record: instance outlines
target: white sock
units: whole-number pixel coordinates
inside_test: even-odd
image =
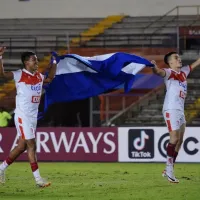
[[[174,162],[173,164],[173,157],[171,157],[167,156],[167,163],[166,163],[168,166],[171,165],[173,166]]]
[[[4,170],[2,171],[7,170],[5,169],[9,166],[5,160],[0,166],[0,170]]]
[[[34,177],[36,181],[41,178],[40,173],[38,168],[37,170],[33,172]]]

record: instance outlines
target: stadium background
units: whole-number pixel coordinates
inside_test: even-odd
[[[149,60],[154,59],[164,68],[163,55],[172,50],[179,52],[185,64],[191,63],[200,56],[200,5],[198,0],[187,1],[183,0],[153,0],[149,1],[139,0],[109,0],[105,1],[89,0],[76,0],[72,1],[64,0],[26,0],[22,1],[12,0],[0,0],[0,40],[7,48],[4,58],[5,70],[14,70],[20,67],[20,55],[22,51],[31,50],[36,52],[40,60],[40,70],[45,73],[49,60],[49,52],[55,50],[60,53],[74,53],[85,56],[90,56],[114,52],[128,52],[143,56]],[[125,95],[121,87],[100,96],[75,102],[53,105],[46,116],[45,120],[39,122],[39,127],[37,131],[37,149],[39,161],[69,161],[110,162],[146,162],[138,166],[122,165],[118,164],[129,174],[133,175],[134,171],[144,174],[141,168],[152,168],[156,165],[162,171],[162,166],[158,164],[149,165],[148,162],[165,162],[166,145],[169,138],[161,112],[165,89],[161,78],[154,76],[148,68],[139,73],[140,79],[134,83],[132,91]],[[183,174],[185,168],[189,169],[189,182],[186,181],[188,177],[184,179],[186,184],[199,183],[199,164],[192,165],[188,163],[200,163],[200,143],[199,128],[200,120],[199,109],[200,95],[199,82],[200,69],[196,69],[188,78],[188,93],[185,106],[186,110],[187,126],[184,143],[177,161],[186,163],[178,167]],[[16,144],[16,134],[12,119],[8,128],[0,128],[0,160],[4,159],[7,154]],[[0,106],[13,114],[15,92],[14,83],[0,79]],[[191,196],[182,185],[179,189],[185,199],[197,199],[197,186]],[[86,168],[80,163],[69,164],[65,166],[70,168],[67,173],[72,173],[74,169],[78,171]],[[95,199],[104,198],[100,192],[96,198],[84,193],[83,198],[79,195],[76,199]],[[108,167],[109,175],[116,169],[116,165],[110,167],[103,165],[98,174]],[[119,199],[137,199],[130,196],[125,197],[122,190]],[[135,139],[140,139],[143,149],[134,144]],[[147,175],[154,185],[154,179],[158,180],[158,176],[153,178],[151,173]],[[80,177],[75,174],[69,174],[75,177],[73,181],[77,183]],[[26,153],[17,160],[26,160]],[[45,166],[48,172],[51,168],[49,162]],[[116,189],[106,178],[105,170],[105,183],[111,185]],[[91,170],[94,165],[87,165],[87,170]],[[60,199],[72,196],[63,194]],[[66,171],[58,167],[54,165],[56,170]],[[140,199],[150,199],[146,195]],[[145,183],[143,188],[148,187],[149,183]],[[42,111],[43,105],[41,100],[40,110]],[[25,167],[21,162],[17,166]],[[165,199],[161,193],[159,199]],[[183,199],[179,195],[178,197],[173,199]],[[1,192],[5,193],[4,189],[0,188]],[[21,191],[14,191],[15,195]],[[112,195],[110,199],[117,198]],[[149,137],[145,141],[144,137]],[[129,180],[127,184],[131,185]]]

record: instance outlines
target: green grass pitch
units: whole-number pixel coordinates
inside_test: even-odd
[[[200,164],[176,164],[175,169],[176,176],[180,179],[180,184],[172,184],[160,175],[164,168],[164,164],[153,163],[149,164],[127,163],[39,163],[41,175],[44,177],[49,179],[52,183],[50,187],[42,189],[37,188],[34,181],[28,161],[27,163],[23,162],[24,163],[15,163],[6,170],[6,182],[4,185],[0,185],[0,200],[59,200],[196,200],[200,199]]]

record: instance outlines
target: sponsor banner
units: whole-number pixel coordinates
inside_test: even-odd
[[[38,128],[36,133],[37,149],[37,156],[39,161],[91,161],[114,162],[118,161],[118,129],[113,127],[111,128]],[[4,160],[8,155],[11,150],[17,145],[17,141],[18,139],[15,128],[0,128],[0,160]],[[27,153],[25,152],[17,159],[22,161],[27,159]]]
[[[119,140],[119,162],[166,162],[166,147],[169,141],[169,134],[167,128],[163,127],[136,127],[130,128],[118,128]],[[181,149],[177,158],[177,162],[200,162],[200,135],[198,127],[187,127],[186,130],[183,143]]]

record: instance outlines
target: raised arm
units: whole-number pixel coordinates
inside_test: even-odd
[[[0,78],[5,78],[9,80],[13,79],[14,77],[13,73],[11,72],[6,72],[4,71],[3,62],[3,55],[5,51],[6,47],[0,47]]]
[[[44,83],[50,83],[53,79],[56,73],[57,65],[56,59],[53,57],[53,58],[50,70],[49,71],[48,77],[44,80]]]
[[[196,67],[200,66],[200,58],[198,59],[193,63],[190,65],[190,66],[193,71]]]
[[[165,77],[166,75],[166,74],[165,70],[159,68],[154,60],[152,60],[151,63],[155,65],[154,66],[152,69],[155,74],[161,76],[161,77]]]

